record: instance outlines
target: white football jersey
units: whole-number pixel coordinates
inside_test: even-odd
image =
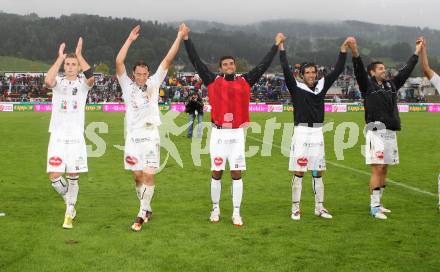
[[[160,66],[153,76],[149,77],[146,83],[146,86],[141,87],[136,84],[132,79],[127,76],[126,72],[122,75],[117,77],[123,93],[123,98],[126,105],[125,124],[127,131],[132,131],[133,129],[145,127],[146,124],[150,124],[158,127],[161,124],[159,112],[159,89],[167,74],[167,70]]]
[[[440,76],[438,74],[434,73],[433,77],[430,80],[430,81],[436,89],[440,92]]]
[[[84,133],[85,108],[88,91],[92,88],[87,85],[87,80],[83,74],[80,74],[76,80],[67,80],[65,76],[60,77],[56,76],[56,85],[52,89],[53,92],[52,97],[52,111],[49,132],[62,132],[70,134],[75,133]]]

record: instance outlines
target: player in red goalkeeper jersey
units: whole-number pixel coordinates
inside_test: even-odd
[[[192,64],[208,90],[209,101],[212,108],[211,113],[212,130],[210,141],[211,168],[212,172],[211,187],[211,197],[213,205],[210,217],[211,222],[218,222],[220,218],[220,209],[219,205],[221,190],[221,180],[222,174],[225,169],[226,161],[229,161],[229,165],[232,179],[232,190],[233,210],[232,221],[235,226],[241,226],[243,223],[240,213],[240,209],[243,190],[243,183],[241,175],[241,171],[246,170],[245,157],[245,145],[244,132],[243,128],[249,123],[249,104],[251,87],[258,82],[261,77],[270,65],[278,50],[278,45],[286,38],[280,33],[275,36],[275,43],[267,54],[259,64],[250,71],[242,75],[236,74],[236,65],[234,57],[230,56],[220,57],[219,66],[220,73],[216,74],[210,71],[207,66],[203,63],[197,53],[193,44],[188,35],[190,28],[186,28],[187,35],[184,36],[184,44]]]

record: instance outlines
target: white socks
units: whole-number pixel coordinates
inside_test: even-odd
[[[313,189],[315,196],[315,209],[318,210],[322,209],[323,208],[324,196],[324,185],[322,179],[322,177],[312,177],[312,183]]]
[[[380,190],[380,205],[382,205],[382,204],[381,200],[384,192],[384,190],[386,186],[385,185],[381,187]]]
[[[242,179],[237,179],[239,180],[233,180],[232,183],[232,194],[233,210],[233,214],[240,215],[240,208],[242,199],[243,189],[243,183]]]
[[[218,209],[219,209],[219,204],[221,193],[221,180],[217,180],[213,178],[211,180],[211,198],[213,206],[213,210]]]
[[[372,190],[370,197],[370,207],[378,207],[380,206],[381,190],[377,188],[377,189]]]
[[[292,212],[298,211],[300,208],[300,203],[302,187],[302,177],[301,177],[294,175],[292,179]]]
[[[238,215],[240,215],[240,208],[242,199],[243,191],[243,183],[242,179],[237,179],[239,180],[232,180],[232,188],[231,186],[232,194],[233,214]],[[211,178],[211,197],[213,208],[213,210],[220,209],[219,202],[220,202],[221,192],[221,180],[217,180],[213,178]]]
[[[150,185],[141,184],[140,186],[136,186],[136,190],[138,198],[140,201],[140,209],[138,215],[138,217],[144,218],[145,217],[145,213],[148,211],[152,212],[151,203],[154,193],[155,185],[149,186]]]
[[[68,191],[68,184],[64,178],[63,176],[58,177],[58,178],[51,180],[51,184],[52,186],[58,194],[60,194],[65,202],[65,203],[67,202],[66,198],[66,194]]]
[[[74,209],[74,208],[76,204],[79,190],[79,183],[78,185],[79,176],[67,176],[68,186],[68,190],[66,196],[66,206],[67,204],[66,215],[72,215],[73,217]]]
[[[79,190],[79,183],[78,185],[79,176],[67,176],[67,180],[62,176],[58,177],[58,178],[51,180],[52,186],[62,197],[66,205],[66,211],[65,215],[69,215],[74,216],[74,208],[76,204]]]

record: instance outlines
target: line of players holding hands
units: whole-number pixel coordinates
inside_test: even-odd
[[[322,126],[324,121],[324,100],[326,93],[345,68],[347,50],[351,50],[354,71],[364,102],[367,127],[365,151],[366,163],[371,165],[370,192],[370,213],[376,219],[386,219],[390,210],[384,207],[381,200],[386,184],[387,166],[399,163],[396,131],[401,130],[397,101],[397,91],[402,87],[414,68],[420,55],[424,72],[436,88],[440,90],[440,77],[429,67],[424,37],[416,39],[416,50],[407,63],[395,76],[389,78],[384,63],[374,62],[365,67],[360,56],[355,37],[348,37],[341,45],[334,70],[324,77],[318,79],[317,66],[313,63],[303,63],[300,68],[301,82],[294,77],[288,62],[284,45],[286,37],[280,32],[275,37],[275,43],[257,66],[245,74],[236,74],[236,64],[233,56],[222,56],[219,61],[219,73],[211,72],[200,58],[189,35],[190,29],[183,23],[179,28],[176,39],[154,74],[150,75],[150,67],[143,61],[136,62],[132,69],[132,77],[128,75],[124,62],[130,46],[140,36],[140,26],[136,26],[131,32],[116,57],[116,74],[121,86],[126,107],[125,120],[126,132],[124,158],[125,169],[132,171],[140,207],[131,229],[140,232],[142,225],[152,219],[151,203],[155,189],[154,176],[160,164],[160,140],[158,128],[161,123],[158,104],[160,87],[182,41],[192,64],[208,89],[209,100],[212,107],[211,114],[212,127],[210,140],[212,208],[209,219],[213,224],[220,221],[221,178],[228,160],[232,179],[233,225],[239,227],[243,225],[240,209],[243,189],[242,171],[246,170],[244,129],[250,121],[249,112],[250,90],[268,68],[278,51],[287,87],[290,93],[294,109],[294,132],[291,143],[289,169],[292,173],[292,203],[291,220],[301,220],[300,202],[303,176],[309,169],[312,173],[312,183],[315,200],[315,215],[329,220],[333,217],[324,206],[324,192],[323,173],[326,169]],[[50,134],[47,162],[47,172],[53,188],[64,200],[66,207],[63,228],[72,229],[76,212],[75,208],[79,190],[79,174],[88,171],[84,129],[85,106],[88,92],[94,84],[93,72],[82,55],[83,40],[79,38],[75,53],[65,54],[65,43],[60,45],[57,59],[49,70],[45,79],[46,85],[53,89],[53,106],[49,130]],[[62,65],[64,69],[63,77],[58,75]]]

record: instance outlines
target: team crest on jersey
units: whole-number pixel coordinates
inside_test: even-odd
[[[150,101],[150,99],[147,92],[143,91],[145,92],[142,92],[142,95],[143,97],[146,101],[148,104]]]
[[[241,155],[239,155],[236,159],[236,163],[240,163],[244,162],[244,157]]]
[[[85,159],[81,156],[80,156],[75,160],[75,164],[77,165],[81,165],[85,163]]]
[[[156,155],[154,151],[152,150],[150,150],[145,156],[146,159],[151,159],[156,157]]]

